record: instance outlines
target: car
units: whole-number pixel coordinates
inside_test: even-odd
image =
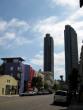
[[[37,95],[37,92],[33,91],[29,91],[25,93],[20,93],[19,96],[30,96]]]
[[[59,102],[66,103],[67,101],[67,91],[59,90],[57,90],[54,95],[54,103]]]
[[[37,94],[40,95],[46,95],[50,94],[50,92],[46,90],[40,90],[42,91],[38,91]]]
[[[37,94],[38,95],[43,95],[43,92],[42,91],[38,91]]]
[[[35,91],[28,91],[28,94],[31,95],[37,95],[37,92]]]
[[[28,93],[19,93],[19,96],[28,96]]]

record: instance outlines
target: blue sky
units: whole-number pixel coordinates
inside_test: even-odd
[[[46,33],[50,33],[54,40],[54,59],[55,65],[54,63],[55,73],[55,79],[59,79],[59,76],[63,74],[65,79],[65,71],[64,48],[64,29],[66,24],[69,24],[73,26],[76,31],[78,35],[78,43],[79,55],[80,53],[80,49],[82,44],[83,26],[83,8],[80,9],[79,4],[79,0],[0,0],[0,57],[14,57],[18,56],[22,57],[26,60],[25,63],[29,64],[33,65],[32,66],[35,70],[39,70],[41,68],[43,71],[43,40],[45,36]]]

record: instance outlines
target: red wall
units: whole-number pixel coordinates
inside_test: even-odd
[[[28,90],[32,90],[31,85],[33,77],[37,76],[36,75],[36,73],[34,69],[30,66],[30,70],[29,77],[28,86]]]

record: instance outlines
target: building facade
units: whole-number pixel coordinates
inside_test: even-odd
[[[17,94],[18,92],[18,81],[14,78],[11,76],[7,75],[4,75],[0,76],[0,95],[8,95]]]
[[[36,75],[36,72],[35,71],[30,65],[24,64],[24,71],[21,78],[21,82],[20,91],[19,92],[21,93],[26,92],[30,90],[32,90],[32,84],[31,86],[33,77],[37,76]]]
[[[51,34],[46,34],[46,37],[44,39],[44,71],[47,72],[47,71],[52,73],[52,77],[54,78],[54,45],[53,38],[49,35]]]
[[[0,58],[3,60],[3,64],[4,72],[3,71],[4,74],[2,75],[8,75],[16,79],[17,81],[18,79],[18,92],[19,94],[19,90],[21,85],[21,78],[23,77],[24,71],[24,64],[22,62],[25,60],[23,58],[19,57],[9,57],[5,58]],[[0,74],[1,74],[1,73],[0,72]]]
[[[11,57],[7,58],[1,58],[3,61],[3,65],[4,71],[2,74],[0,71],[0,75],[8,75],[14,78],[18,81],[18,93],[22,93],[27,91],[33,88],[31,86],[33,85],[31,85],[33,77],[37,76],[36,75],[35,70],[29,65],[23,63],[24,59],[20,57],[15,57],[9,58]]]
[[[81,48],[80,58],[79,65],[79,69],[80,81],[81,81],[80,84],[81,85],[83,86],[83,44]]]
[[[23,70],[23,65],[22,61],[23,61],[25,60],[20,57],[10,57],[8,58],[0,58],[3,60],[4,72],[5,75],[9,75],[13,77],[18,80],[22,79],[21,78],[21,73],[23,72],[22,68]]]
[[[67,25],[65,26],[64,35],[65,49],[65,69],[66,77],[66,81],[68,81],[68,77],[71,72],[73,68],[77,68],[78,70],[78,50],[77,37],[76,31],[69,25]]]

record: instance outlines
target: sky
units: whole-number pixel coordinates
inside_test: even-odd
[[[21,57],[25,59],[25,62],[23,63],[27,64],[32,65],[33,68],[38,71],[40,69],[42,69],[43,72],[43,54],[44,38],[46,33],[50,33],[54,40],[54,79],[59,79],[61,74],[62,75],[63,75],[65,80],[65,69],[64,42],[64,33],[65,25],[69,24],[70,25],[75,29],[77,33],[78,45],[78,53],[80,57],[81,45],[82,47],[83,25],[83,8],[80,8],[79,5],[79,0],[0,0],[0,58],[5,57]],[[0,61],[1,63],[3,62],[1,61]]]

